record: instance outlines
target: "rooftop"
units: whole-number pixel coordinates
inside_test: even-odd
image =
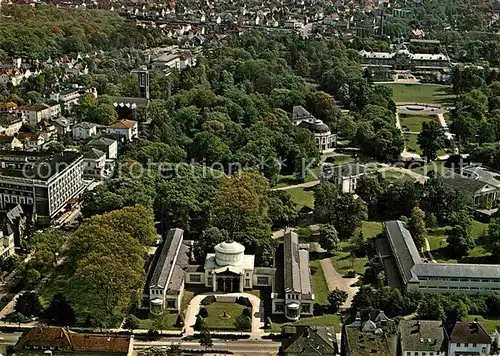
[[[474,322],[469,323],[457,321],[458,322],[450,323],[446,324],[446,331],[449,338],[450,342],[455,343],[487,344],[491,344],[492,341],[491,338],[480,323]]]
[[[60,327],[35,327],[24,333],[19,340],[15,347],[16,350],[22,350],[32,347],[54,347],[64,352],[81,353],[94,353],[97,355],[108,354],[127,355],[129,351],[131,339],[130,335],[116,335],[94,334],[76,333]]]
[[[436,352],[445,351],[445,341],[444,326],[441,321],[417,320],[401,320],[399,326],[399,330],[401,337],[401,346],[403,351],[410,350],[415,351]]]
[[[337,350],[336,335],[333,327],[319,326],[307,326],[303,327],[296,327],[296,333],[288,339],[283,339],[282,346],[283,352],[288,353],[300,354],[301,353],[309,354],[328,355],[330,354],[335,355]]]
[[[81,153],[70,151],[65,151],[61,153],[51,155],[35,152],[8,151],[10,152],[0,152],[0,176],[13,177],[29,179],[33,179],[47,181],[53,176],[62,172],[73,163],[82,157]]]
[[[174,267],[174,263],[178,253],[179,245],[182,244],[183,236],[183,230],[179,229],[171,229],[168,233],[159,256],[159,257],[150,282],[150,286],[157,286],[162,288],[166,287]]]

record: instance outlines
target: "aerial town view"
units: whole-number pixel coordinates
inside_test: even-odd
[[[0,355],[83,356],[223,356],[475,356],[500,355],[500,0],[0,0]]]

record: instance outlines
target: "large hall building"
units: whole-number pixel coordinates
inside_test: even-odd
[[[172,229],[168,233],[158,255],[149,280],[147,297],[152,311],[160,311],[179,312],[185,287],[189,285],[205,287],[207,292],[222,293],[241,292],[263,287],[271,287],[272,310],[273,314],[283,314],[290,320],[294,321],[299,319],[301,315],[313,315],[314,296],[311,286],[311,277],[309,267],[309,251],[300,248],[297,234],[292,232],[285,235],[284,240],[277,249],[273,267],[261,267],[255,266],[255,255],[245,254],[245,246],[233,241],[223,242],[215,246],[214,253],[207,253],[204,264],[200,265],[194,264],[192,254],[193,241],[183,240],[183,229]]]

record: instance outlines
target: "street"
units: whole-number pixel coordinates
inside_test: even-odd
[[[269,340],[250,340],[246,339],[242,340],[232,340],[226,341],[213,339],[213,347],[208,350],[226,351],[226,350],[238,355],[256,355],[254,356],[277,355],[279,349],[280,343]],[[172,344],[179,344],[182,349],[187,350],[205,351],[205,348],[201,346],[198,341],[184,341],[179,338],[169,338],[163,340],[151,341],[134,340],[134,350],[140,350],[146,348],[155,346],[156,347],[168,348]]]

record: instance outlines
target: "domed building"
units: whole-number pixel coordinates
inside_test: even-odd
[[[230,241],[223,242],[215,246],[215,253],[208,253],[206,257],[204,266],[206,285],[212,287],[213,291],[226,292],[242,292],[244,288],[253,288],[253,279],[255,255],[245,255],[245,247],[237,242]]]
[[[336,136],[332,134],[329,127],[323,121],[316,118],[303,107],[301,106],[294,106],[292,114],[292,119],[297,126],[304,128],[312,132],[315,138],[316,143],[320,151],[324,151],[335,146],[335,142]]]
[[[171,229],[167,235],[160,252],[148,286],[149,290],[150,309],[154,311],[180,311],[185,285],[195,285],[202,288],[206,288],[206,292],[230,293],[264,287],[271,287],[272,314],[283,314],[290,320],[294,321],[299,319],[301,315],[312,315],[313,309],[314,296],[311,286],[311,277],[309,267],[309,251],[300,247],[297,234],[292,232],[285,235],[283,243],[279,245],[274,258],[274,265],[270,267],[255,266],[255,256],[246,254],[244,245],[234,241],[228,241],[220,243],[214,247],[214,253],[207,253],[204,265],[191,265],[193,241],[183,241],[183,229]]]

